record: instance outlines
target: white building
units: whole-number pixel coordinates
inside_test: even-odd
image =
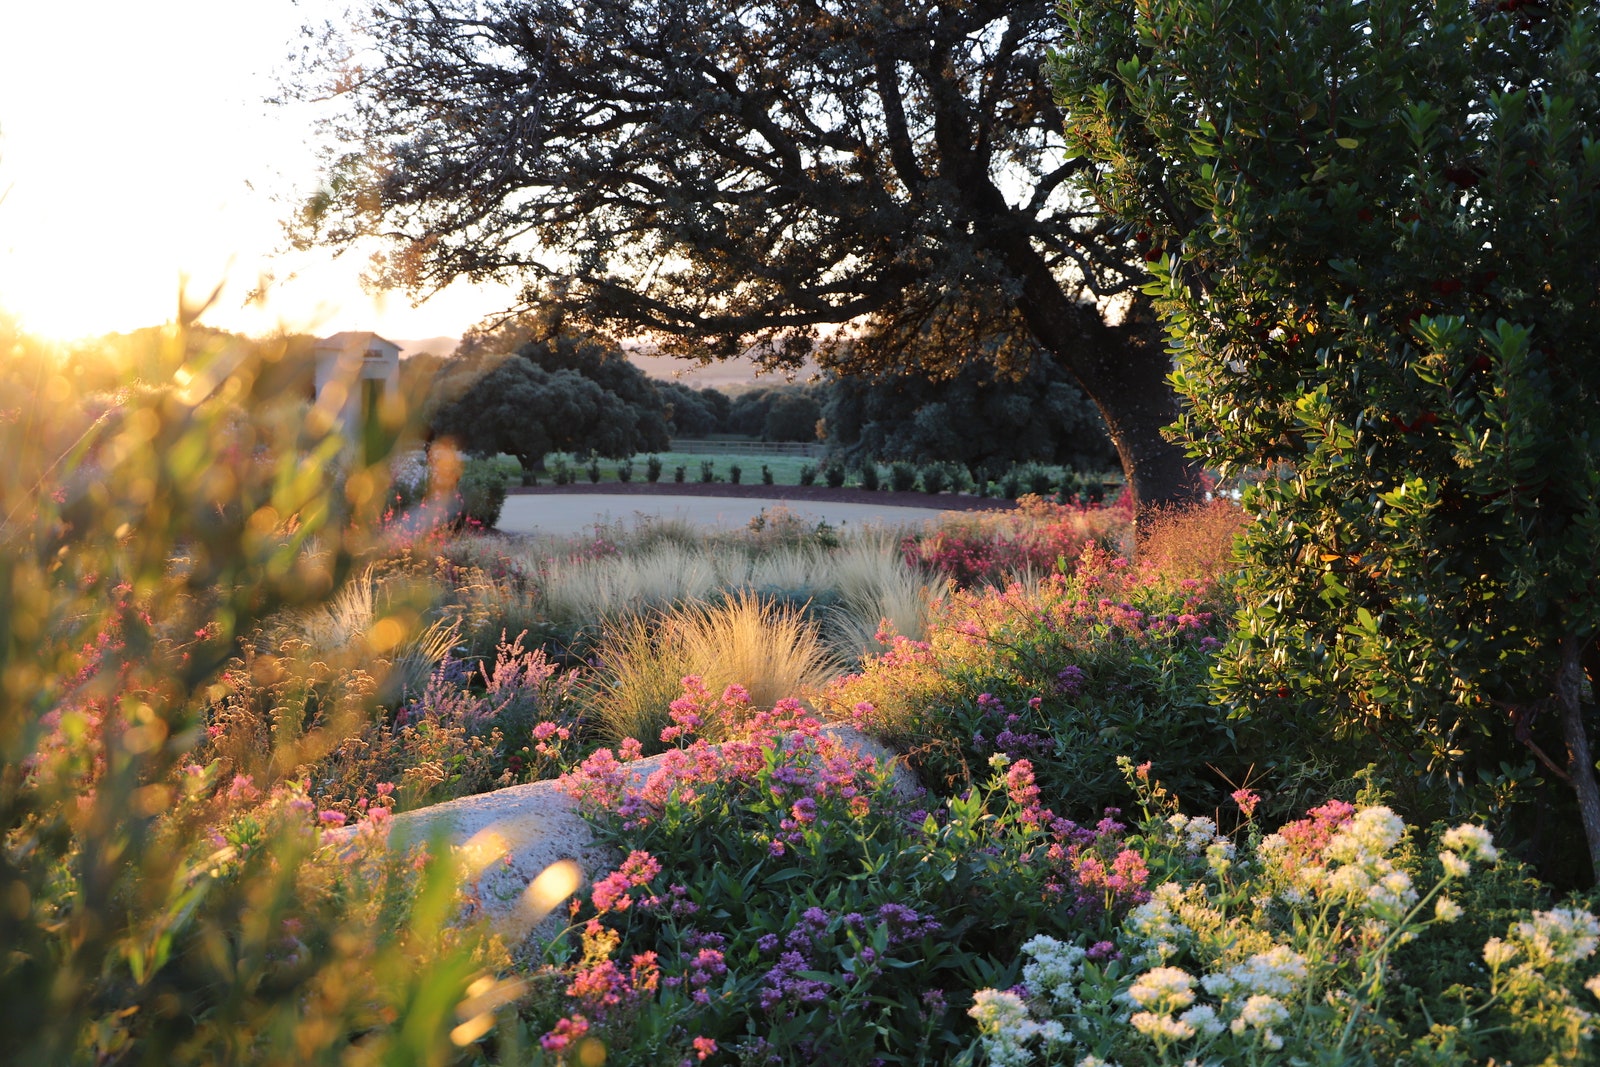
[[[313,349],[315,358],[315,401],[320,406],[336,410],[346,433],[355,433],[366,424],[366,416],[373,412],[384,398],[398,398],[400,385],[399,376],[400,346],[373,333],[345,331],[317,341]]]

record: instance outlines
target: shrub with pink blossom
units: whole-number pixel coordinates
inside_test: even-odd
[[[1271,776],[1279,811],[1295,801],[1297,781],[1310,757],[1289,732],[1235,723],[1209,699],[1208,676],[1233,606],[1216,574],[1180,575],[1153,563],[1132,563],[1092,545],[1082,550],[1067,573],[1052,574],[1030,585],[982,586],[955,593],[935,611],[926,643],[902,641],[835,685],[827,699],[838,709],[870,708],[854,716],[865,729],[905,752],[928,784],[941,791],[966,789],[993,753],[1031,761],[1039,785],[1051,802],[1082,819],[1131,800],[1115,762],[1124,751],[1150,761],[1198,811],[1218,808],[1246,775]]]
[[[877,764],[834,741],[798,703],[746,715],[739,730],[715,746],[696,734],[693,712],[711,697],[688,678],[672,738],[678,745],[646,780],[630,785],[627,755],[601,749],[563,782],[604,835],[627,851],[625,863],[595,884],[575,915],[585,961],[566,965],[594,974],[588,947],[614,937],[603,976],[579,987],[617,989],[628,959],[653,951],[661,972],[658,994],[620,1029],[604,1030],[609,1052],[623,1063],[678,1062],[695,1035],[715,1042],[718,1055],[799,1062],[867,1063],[894,1054],[940,1063],[958,1051],[965,1030],[962,974],[987,973],[1020,947],[1022,930],[1110,932],[1112,922],[1145,900],[1150,872],[1125,843],[1127,829],[1114,811],[1088,827],[1063,819],[1042,802],[1029,762],[996,756],[984,783],[925,812],[917,799],[895,795]],[[574,994],[548,1007],[547,1026],[576,1010],[596,1026],[596,1009]]]

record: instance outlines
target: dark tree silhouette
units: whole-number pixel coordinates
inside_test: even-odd
[[[1041,345],[1098,406],[1140,503],[1173,504],[1196,491],[1189,461],[1159,431],[1177,416],[1168,357],[1146,314],[1111,321],[1107,299],[1130,293],[1143,275],[1137,243],[1078,194],[1042,61],[1058,26],[1049,1],[861,0],[764,5],[676,0],[378,0],[363,7],[358,30],[323,30],[291,91],[345,100],[326,130],[334,144],[324,185],[293,224],[299,241],[345,247],[373,236],[387,241],[376,280],[426,293],[459,278],[521,280],[528,300],[556,299],[597,325],[648,335],[667,351],[709,359],[753,347],[766,363],[793,366],[810,353],[826,366],[850,358],[876,370],[908,366],[939,376],[938,352],[966,353],[981,341],[1008,371],[1021,370]]]
[[[429,420],[433,435],[452,438],[467,451],[516,454],[526,471],[540,468],[544,454],[557,450],[593,451],[617,459],[644,450],[664,450],[668,445],[666,404],[657,388],[609,338],[574,327],[557,309],[545,308],[519,317],[514,329],[498,335],[501,342],[518,344],[514,355],[496,357],[504,348],[480,337],[471,354],[447,362],[436,381],[437,407]]]
[[[871,377],[841,376],[829,391],[824,413],[830,454],[849,464],[878,460],[904,460],[920,463],[948,461],[960,462],[974,478],[996,478],[1014,463],[1030,461],[1065,464],[1087,470],[1102,470],[1115,460],[1098,412],[1045,355],[1021,379],[996,374],[990,363],[976,359],[953,377],[935,382],[916,374],[884,374]]]

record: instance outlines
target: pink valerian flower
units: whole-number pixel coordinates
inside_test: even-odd
[[[809,826],[817,820],[817,808],[815,800],[810,797],[802,797],[793,804],[790,810],[793,821],[800,826]]]
[[[617,756],[620,762],[631,762],[642,757],[643,753],[642,744],[638,739],[630,737],[625,739],[621,742]]]
[[[626,772],[610,749],[603,748],[597,750],[582,762],[577,770],[560,778],[558,788],[578,802],[580,808],[590,812],[615,810],[623,798]]]
[[[632,986],[613,960],[605,959],[592,966],[580,969],[566,989],[567,995],[575,999],[586,1012],[597,1018],[603,1019],[626,1000],[631,999]]]
[[[661,872],[662,864],[648,852],[634,849],[619,868],[619,873],[623,874],[633,886],[645,886]]]
[[[630,889],[646,886],[661,872],[661,863],[647,852],[634,850],[627,858],[621,867],[596,883],[591,892],[591,900],[597,911],[603,913],[611,911],[620,912],[628,910],[632,903]]]
[[[235,775],[228,790],[228,800],[233,801],[243,801],[248,802],[259,798],[262,792],[253,785],[253,776],[247,775]]]
[[[580,1014],[575,1014],[569,1017],[559,1020],[555,1028],[540,1038],[541,1047],[547,1052],[561,1054],[586,1034],[589,1028],[588,1020]]]
[[[571,732],[568,728],[549,721],[542,721],[534,726],[531,733],[534,740],[543,742],[555,737],[559,740],[568,740]]]
[[[1241,810],[1246,819],[1252,818],[1260,799],[1259,795],[1246,787],[1242,787],[1232,792],[1231,797]]]
[[[728,971],[723,952],[716,948],[706,947],[698,950],[695,956],[689,960],[688,983],[691,988],[704,988],[716,979],[726,975]]]
[[[1309,818],[1289,823],[1280,828],[1277,835],[1286,843],[1288,855],[1301,863],[1317,860],[1335,833],[1352,819],[1356,811],[1355,806],[1340,800],[1331,800],[1308,812]]]
[[[1012,764],[1007,772],[1007,781],[1008,795],[1012,802],[1023,808],[1031,808],[1037,805],[1040,795],[1040,790],[1035,781],[1032,762],[1026,759],[1021,759]]]

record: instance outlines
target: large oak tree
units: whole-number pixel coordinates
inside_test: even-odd
[[[1177,416],[1166,353],[1147,316],[1114,321],[1104,310],[1142,278],[1138,244],[1073,191],[1075,171],[1041,64],[1058,27],[1048,1],[841,0],[751,4],[709,0],[374,0],[352,24],[315,35],[296,91],[340,97],[325,183],[295,224],[299,239],[345,247],[375,236],[387,241],[376,280],[424,293],[456,279],[519,279],[530,302],[557,298],[598,326],[650,335],[668,350],[704,358],[755,347],[767,362],[791,365],[812,352],[826,365],[861,358],[877,370],[912,365],[938,376],[940,351],[965,355],[981,342],[1022,372],[1036,343],[1050,353],[1100,409],[1140,504],[1176,503],[1195,492],[1190,463],[1159,431]]]

